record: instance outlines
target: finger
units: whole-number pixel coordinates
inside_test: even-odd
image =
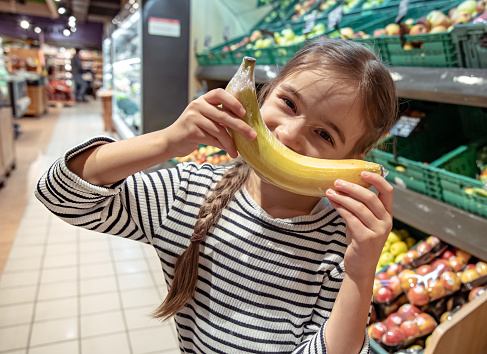
[[[385,208],[382,202],[375,193],[368,189],[354,183],[346,182],[348,181],[337,180],[334,184],[334,188],[339,191],[348,195],[366,205],[369,210],[374,214],[376,218],[381,219],[385,219],[389,214]]]
[[[362,172],[361,176],[364,181],[369,183],[374,186],[379,193],[378,197],[384,206],[387,212],[392,215],[393,199],[393,188],[391,184],[383,177],[377,174],[373,173],[366,172]]]
[[[257,134],[250,126],[241,119],[225,109],[221,109],[215,106],[211,105],[205,105],[200,108],[201,114],[217,123],[233,130],[243,135],[249,139],[252,140],[256,138]]]
[[[361,220],[356,217],[353,213],[339,203],[329,200],[330,203],[333,207],[340,215],[344,220],[348,229],[357,232],[362,233],[362,234],[366,232],[366,227]],[[347,239],[347,244],[349,244],[351,240]]]
[[[227,152],[232,158],[236,158],[238,155],[238,153],[232,138],[225,128],[217,123],[210,119],[205,119],[197,123],[197,124],[205,136],[204,138],[214,142],[213,144],[209,144],[217,147]]]
[[[330,202],[334,202],[340,204],[347,212],[352,214],[363,224],[369,229],[374,230],[377,226],[378,219],[370,210],[366,205],[359,200],[357,200],[348,195],[332,189],[328,189],[326,192],[326,196],[327,196]]]
[[[230,111],[238,117],[243,117],[246,113],[245,109],[241,103],[237,99],[237,98],[228,92],[222,89],[216,89],[210,91],[203,96],[206,101],[212,105],[216,106],[220,105],[224,106],[226,110]]]

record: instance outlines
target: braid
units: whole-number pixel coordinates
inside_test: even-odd
[[[155,318],[160,318],[165,321],[170,317],[176,315],[191,299],[194,295],[198,276],[198,267],[200,243],[203,241],[211,227],[218,222],[223,210],[230,202],[233,198],[236,192],[241,189],[249,177],[251,170],[249,166],[242,160],[232,168],[227,171],[222,177],[206,200],[200,208],[189,247],[179,256],[175,264],[174,276],[172,285],[163,303],[156,309],[152,315]]]

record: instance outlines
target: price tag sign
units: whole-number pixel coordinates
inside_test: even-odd
[[[395,20],[395,24],[399,24],[407,14],[408,10],[409,2],[409,0],[401,0],[399,7],[398,14]]]
[[[327,26],[328,30],[332,30],[337,28],[343,16],[343,7],[344,7],[343,3],[329,13],[328,18],[328,24]]]
[[[205,50],[209,50],[209,49],[211,45],[211,39],[212,39],[211,35],[207,35],[205,38],[204,42],[204,46]]]
[[[312,14],[308,14],[306,17],[305,25],[302,32],[303,34],[307,34],[311,32],[315,26],[317,14],[315,13],[310,13]]]
[[[401,116],[400,118],[389,132],[391,134],[396,136],[405,137],[405,138],[409,136],[416,127],[420,121],[420,118],[411,117],[405,116]]]
[[[223,30],[223,39],[225,42],[228,41],[229,37],[229,30],[230,32],[229,26],[225,26]]]

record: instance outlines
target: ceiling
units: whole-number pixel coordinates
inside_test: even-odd
[[[123,5],[127,2],[123,0],[63,0],[59,1],[51,0],[0,0],[0,12],[15,14],[21,14],[46,17],[54,19],[59,17],[57,9],[62,6],[67,9],[66,15],[72,15],[80,22],[88,21],[93,22],[110,22],[118,13]]]

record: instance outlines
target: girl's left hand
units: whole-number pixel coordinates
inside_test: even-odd
[[[358,185],[340,180],[335,181],[334,189],[328,189],[326,194],[331,204],[343,218],[346,224],[347,250],[345,254],[345,270],[348,275],[354,277],[368,276],[375,271],[383,247],[392,227],[392,221],[393,187],[381,176],[374,173],[362,172],[361,176],[364,181],[369,183],[377,189],[378,195],[370,190]]]

